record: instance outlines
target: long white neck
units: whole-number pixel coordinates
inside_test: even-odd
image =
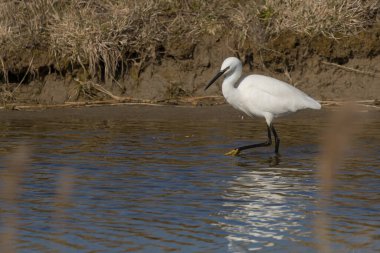
[[[233,72],[227,73],[227,75],[226,75],[222,85],[222,91],[223,95],[230,104],[229,98],[231,98],[237,91],[235,87],[236,82],[237,82],[240,77],[242,73],[242,66],[236,66]]]

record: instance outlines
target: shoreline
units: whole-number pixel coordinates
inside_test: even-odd
[[[178,105],[166,104],[118,103],[106,104],[102,101],[104,103],[98,104],[76,106],[68,105],[70,106],[41,107],[8,110],[0,108],[0,121],[4,122],[23,121],[29,122],[50,121],[64,121],[93,120],[101,122],[102,120],[143,122],[150,121],[192,121],[194,122],[207,120],[225,122],[238,122],[244,120],[253,120],[253,122],[262,123],[258,117],[251,118],[233,108],[227,104],[197,106],[186,104]],[[345,107],[342,103],[334,104],[326,104],[322,103],[322,110],[301,110],[284,117],[280,117],[275,121],[279,122],[294,121],[301,122],[316,117],[327,120],[330,118],[330,114]],[[362,104],[357,107],[355,111],[365,118],[371,119],[380,118],[380,108],[377,104],[376,106]]]
[[[223,105],[227,104],[223,96],[206,96],[204,97],[192,97],[180,99],[171,99],[158,101],[152,100],[146,100],[126,98],[119,100],[99,100],[91,101],[69,102],[58,104],[7,104],[3,106],[0,106],[0,111],[37,111],[53,109],[68,108],[96,107],[107,106],[139,105],[152,106],[173,106],[196,107]],[[380,109],[380,101],[376,100],[346,100],[338,99],[336,100],[317,100],[323,107],[330,107],[341,106],[348,103],[353,103],[363,107],[375,109]]]

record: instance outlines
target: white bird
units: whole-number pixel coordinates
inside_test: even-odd
[[[214,78],[209,82],[205,89],[206,91],[221,75],[225,76],[222,86],[222,91],[223,95],[229,104],[251,117],[255,116],[265,118],[267,125],[267,132],[268,138],[266,142],[239,147],[234,149],[225,155],[237,155],[243,150],[258,147],[270,146],[272,144],[271,131],[275,139],[275,153],[278,154],[280,141],[272,122],[274,118],[280,116],[300,110],[308,108],[313,109],[320,109],[321,105],[303,92],[291,85],[285,82],[263,75],[250,75],[246,77],[239,82],[238,81],[242,73],[242,63],[237,57],[228,57],[222,64],[220,72],[216,74]]]

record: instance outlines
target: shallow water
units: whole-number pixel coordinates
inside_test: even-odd
[[[317,171],[321,134],[327,126],[327,112],[307,112],[279,121],[276,126],[282,142],[280,148],[281,155],[278,165],[272,156],[274,147],[248,151],[237,157],[223,156],[225,152],[234,147],[264,140],[266,132],[264,122],[259,119],[243,119],[225,106],[212,109],[157,107],[139,112],[139,106],[124,109],[116,108],[100,109],[100,113],[94,113],[97,109],[71,109],[54,116],[24,112],[17,116],[2,116],[0,131],[0,166],[3,172],[17,147],[22,146],[30,153],[30,159],[18,185],[19,195],[13,203],[4,201],[0,204],[1,224],[1,235],[4,239],[11,225],[16,226],[16,234],[10,239],[17,252],[245,252],[253,251],[268,252],[315,252],[320,248],[316,236],[316,221],[321,212],[317,204],[318,190]],[[361,131],[355,133],[356,137],[340,170],[336,176],[335,186],[325,211],[328,222],[328,239],[333,252],[380,252],[380,188],[379,149],[380,117],[379,112],[372,112],[370,117],[365,117]],[[124,112],[134,110],[132,115]]]

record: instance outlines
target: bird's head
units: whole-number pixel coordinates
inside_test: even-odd
[[[234,57],[228,57],[230,58],[226,58],[223,62],[220,70],[211,80],[207,85],[205,88],[206,91],[220,76],[224,75],[228,75],[231,73],[235,72],[235,70],[239,68],[240,69],[242,68],[242,64],[240,60],[238,58]]]

